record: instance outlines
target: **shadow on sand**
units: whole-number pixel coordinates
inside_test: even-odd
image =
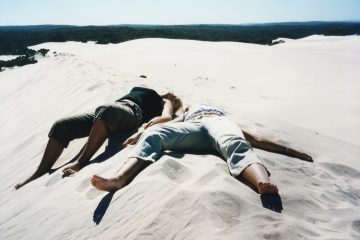
[[[261,202],[263,207],[276,212],[280,213],[283,209],[281,197],[279,194],[271,194],[267,195],[262,195],[260,196]],[[182,159],[185,154],[184,153],[174,152],[166,152],[161,155],[163,156],[167,156],[178,159]],[[256,187],[254,186],[249,182],[242,178],[238,179],[238,180],[249,187],[253,190],[258,193]],[[207,153],[194,154],[196,155],[211,154],[221,158],[221,156],[215,153],[211,152],[207,152]]]
[[[125,136],[114,136],[115,140],[112,143],[109,138],[109,144],[108,146],[109,150],[106,150],[91,162],[100,162],[104,161],[112,156],[121,150],[121,144],[129,135],[133,133],[132,131]],[[279,194],[272,194],[268,195],[260,195],[261,202],[263,207],[276,212],[280,213],[283,209],[282,202],[281,198]],[[102,198],[95,210],[93,216],[93,220],[97,225],[100,223],[108,208],[115,192],[110,192]],[[175,152],[165,152],[161,155],[171,157],[177,159],[182,159],[185,153]],[[257,188],[243,178],[237,179],[244,184],[248,186],[256,192],[257,192]],[[140,172],[150,165],[151,165],[150,161],[149,164],[143,167],[139,172]],[[131,183],[133,179],[137,176],[137,173],[132,179],[128,182]]]
[[[101,221],[107,210],[109,206],[115,192],[109,192],[108,194],[103,197],[103,198],[99,203],[93,214],[93,221],[98,225]]]
[[[263,207],[276,212],[281,213],[281,212],[283,209],[282,202],[281,198],[279,194],[269,194],[265,195],[261,195],[260,197],[261,201]],[[258,192],[257,188],[241,176],[236,179],[238,180],[249,187],[250,188],[257,193],[259,193]]]
[[[282,202],[281,198],[279,194],[271,194],[267,195],[261,195],[261,199],[262,205],[263,207],[276,212],[281,213],[281,212],[283,209]]]
[[[123,149],[122,144],[127,138],[137,131],[138,130],[134,129],[126,132],[117,132],[108,137],[108,144],[103,152],[100,154],[95,158],[90,161],[88,165],[96,163],[100,163],[105,161],[113,156],[119,152]],[[51,174],[71,163],[75,162],[82,152],[84,148],[85,147],[83,147],[74,158],[73,158],[68,162],[56,168],[50,170],[48,174]],[[63,173],[62,178],[67,177],[67,175]]]

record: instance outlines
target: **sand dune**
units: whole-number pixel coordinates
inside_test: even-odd
[[[49,55],[39,60],[37,64],[7,70],[0,73],[0,108],[3,114],[0,120],[1,179],[0,204],[0,239],[246,239],[360,239],[360,162],[360,127],[359,123],[360,89],[360,36],[338,37],[312,36],[273,46],[226,42],[216,43],[184,40],[144,39],[117,44],[101,45],[71,42],[40,44],[33,49],[50,48]],[[226,163],[216,156],[178,153],[167,153],[156,163],[147,168],[128,186],[113,194],[100,192],[91,186],[90,179],[93,174],[111,177],[123,163],[130,149],[119,150],[120,139],[115,137],[102,147],[91,164],[73,177],[63,178],[60,170],[45,175],[15,192],[14,185],[30,175],[40,161],[51,125],[58,118],[72,114],[93,111],[98,105],[113,101],[130,90],[134,86],[146,86],[161,91],[173,89],[189,104],[200,102],[221,105],[238,125],[245,129],[307,152],[314,157],[314,164],[280,155],[257,150],[272,174],[272,181],[278,184],[281,194],[277,197],[261,197],[249,187],[229,176]],[[84,143],[82,139],[72,143],[64,152],[55,169],[72,159]]]

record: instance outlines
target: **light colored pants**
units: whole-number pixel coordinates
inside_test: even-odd
[[[198,153],[218,153],[226,160],[231,174],[236,178],[248,166],[254,163],[262,163],[252,149],[250,143],[246,141],[240,128],[226,117],[206,117],[195,122],[187,122],[173,123],[165,125],[152,127],[145,131],[143,135],[131,153],[130,157],[135,157],[144,160],[155,162],[161,157],[162,152],[168,150],[181,152]]]

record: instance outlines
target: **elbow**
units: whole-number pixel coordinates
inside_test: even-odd
[[[250,140],[249,138],[250,141],[249,141],[252,146],[256,148],[257,148],[261,147],[262,143],[261,145],[262,141],[262,138],[257,136],[252,136]]]
[[[254,138],[254,142],[259,143],[263,142],[264,139],[262,137],[256,136]]]
[[[162,120],[161,122],[164,122],[171,121],[172,120],[172,116],[170,115],[165,115],[161,117],[161,121]]]

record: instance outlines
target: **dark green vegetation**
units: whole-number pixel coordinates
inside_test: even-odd
[[[45,56],[49,50],[47,49],[41,49],[37,51],[31,49],[25,48],[21,53],[21,55],[20,56],[16,58],[11,60],[5,61],[0,60],[0,72],[6,67],[23,66],[28,64],[32,64],[37,63],[37,60],[35,60],[35,56],[36,54],[40,54],[43,56]]]
[[[305,23],[282,23],[260,24],[238,25],[183,25],[167,26],[145,25],[122,25],[100,26],[78,26],[56,25],[22,26],[8,26],[0,27],[0,55],[6,55],[10,54],[23,55],[28,51],[27,46],[48,42],[81,41],[79,42],[94,41],[99,44],[116,43],[142,38],[156,38],[185,39],[209,41],[230,41],[263,44],[271,44],[272,40],[281,37],[296,39],[315,34],[332,35],[347,35],[360,34],[360,22],[307,22]]]

